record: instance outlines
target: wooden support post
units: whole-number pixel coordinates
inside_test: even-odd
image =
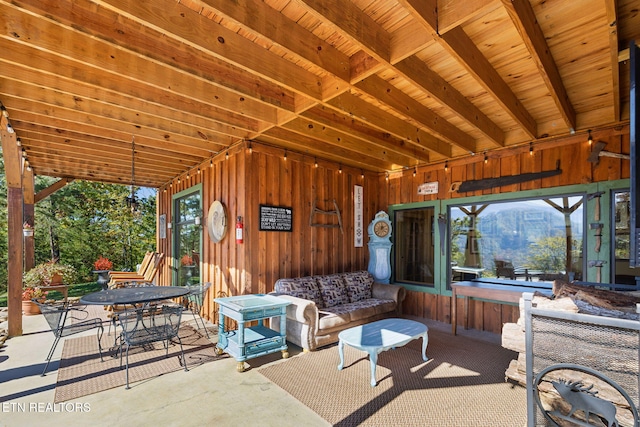
[[[5,173],[7,186],[8,224],[8,295],[7,299],[8,311],[8,337],[22,335],[22,309],[21,304],[23,261],[23,202],[22,179],[22,160],[21,151],[17,144],[17,138],[15,133],[10,133],[7,128],[9,121],[4,115],[0,115],[0,138],[5,166]]]
[[[30,224],[35,226],[34,195],[34,178],[33,171],[25,168],[23,172],[23,195],[24,203],[23,222],[30,221]],[[35,266],[35,240],[34,235],[24,236],[24,272],[28,271]]]

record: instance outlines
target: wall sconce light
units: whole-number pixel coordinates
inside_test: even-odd
[[[592,145],[593,141],[593,138],[591,134],[591,130],[588,130],[588,144],[591,145]]]

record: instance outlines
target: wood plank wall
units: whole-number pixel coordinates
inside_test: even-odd
[[[601,157],[597,165],[588,161],[592,148],[587,142],[587,133],[562,138],[550,138],[533,144],[491,152],[486,164],[482,153],[472,157],[449,161],[447,172],[443,163],[418,168],[415,178],[413,168],[390,174],[388,181],[383,174],[379,179],[380,190],[377,204],[385,209],[390,205],[495,194],[561,186],[584,184],[630,178],[630,161],[608,157]],[[519,316],[519,310],[516,306],[477,301],[472,301],[469,310],[470,327],[499,334],[504,323],[515,322]],[[403,307],[405,314],[436,320],[451,323],[451,297],[413,291],[409,291]],[[559,160],[562,174],[549,178],[469,193],[450,192],[451,184],[457,182],[543,171],[554,169]],[[629,126],[621,126],[591,131],[595,142],[605,142],[607,151],[629,154]],[[439,181],[439,194],[422,196],[417,194],[418,184]],[[458,324],[462,325],[463,301],[458,299]]]
[[[378,209],[378,175],[345,167],[325,160],[315,158],[297,153],[288,152],[285,161],[284,150],[252,142],[239,144],[225,153],[219,154],[209,162],[191,170],[188,179],[185,173],[158,191],[158,215],[165,214],[170,222],[172,196],[199,183],[203,185],[203,226],[202,281],[213,283],[204,307],[205,316],[216,321],[214,297],[254,293],[267,293],[273,290],[275,280],[282,278],[367,269],[368,251],[366,244],[361,248],[354,248],[354,185],[361,185],[364,189],[363,213],[365,232],[368,224],[367,218],[373,218]],[[259,231],[259,204],[289,207],[293,209],[293,232]],[[229,223],[226,237],[219,243],[213,243],[208,237],[206,221],[209,207],[214,200],[220,200],[226,208]],[[314,199],[319,210],[332,210],[334,198],[340,210],[344,233],[338,228],[309,226],[312,203]],[[171,238],[157,238],[158,250],[167,256],[158,281],[162,286],[171,284],[172,251]],[[237,216],[242,216],[244,225],[244,242],[238,245],[235,240],[235,224]],[[316,215],[313,222],[337,226],[337,217],[328,215]]]

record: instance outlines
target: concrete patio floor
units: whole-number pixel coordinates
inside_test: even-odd
[[[60,404],[53,404],[59,362],[63,347],[62,342],[57,346],[46,376],[41,376],[45,358],[54,338],[43,316],[23,316],[23,335],[9,339],[0,350],[0,426],[63,426],[78,425],[109,426],[134,422],[139,425],[184,426],[198,426],[209,424],[220,426],[254,425],[265,426],[302,425],[311,427],[331,425],[329,423],[258,372],[257,368],[282,361],[279,353],[250,360],[246,363],[251,368],[241,374],[236,371],[236,360],[231,357],[197,366],[187,372],[181,370],[132,384],[131,390],[125,390],[124,386],[89,395]],[[479,333],[475,331],[459,331],[459,334],[469,335],[498,344],[500,339],[499,335]],[[414,320],[423,321],[431,328],[449,329],[451,325],[415,318]],[[300,348],[290,344],[290,357],[305,357]],[[184,322],[193,324],[192,316],[186,316]],[[217,340],[217,335],[211,335],[212,342]]]
[[[23,335],[9,339],[0,350],[0,426],[63,426],[80,425],[103,426],[123,425],[133,422],[138,425],[179,426],[200,426],[205,425],[228,426],[249,425],[272,426],[290,425],[327,426],[327,422],[253,369],[240,373],[236,371],[236,361],[231,357],[197,366],[187,372],[181,370],[133,384],[130,390],[119,387],[59,404],[53,404],[59,362],[63,347],[62,341],[57,347],[46,376],[41,376],[45,357],[53,342],[54,337],[42,315],[23,317]],[[279,353],[251,360],[246,364],[255,367],[280,361]],[[291,357],[304,357],[299,348],[290,348]],[[185,322],[190,324],[191,316],[185,316]],[[94,330],[86,333],[92,335]]]

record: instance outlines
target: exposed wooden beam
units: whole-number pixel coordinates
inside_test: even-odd
[[[395,66],[398,71],[407,79],[417,86],[426,91],[432,96],[447,107],[455,114],[475,127],[491,140],[499,146],[504,146],[505,137],[503,131],[494,123],[479,109],[451,85],[434,72],[415,56],[412,56],[402,61]]]
[[[57,181],[45,188],[41,190],[36,193],[34,198],[34,202],[37,203],[59,190],[75,180],[72,178],[64,178]]]
[[[502,0],[502,3],[505,8],[537,65],[540,73],[561,115],[570,131],[576,131],[576,114],[565,88],[557,66],[552,56],[544,35],[539,25],[529,0]]]
[[[484,88],[524,130],[528,136],[533,138],[537,136],[537,125],[535,121],[506,83],[463,30],[459,27],[455,27],[443,35],[437,33],[437,20],[434,12],[436,0],[401,0],[416,19],[431,33],[438,36],[442,47],[446,49]]]
[[[618,0],[605,0],[605,5],[608,23],[609,23],[609,49],[611,61],[611,77],[613,101],[614,115],[613,120],[617,121],[621,119],[620,96],[620,70],[618,54],[619,45],[617,8]]]
[[[483,15],[500,6],[495,0],[437,0],[437,30],[439,34],[444,34],[450,30],[463,24],[474,17]]]

